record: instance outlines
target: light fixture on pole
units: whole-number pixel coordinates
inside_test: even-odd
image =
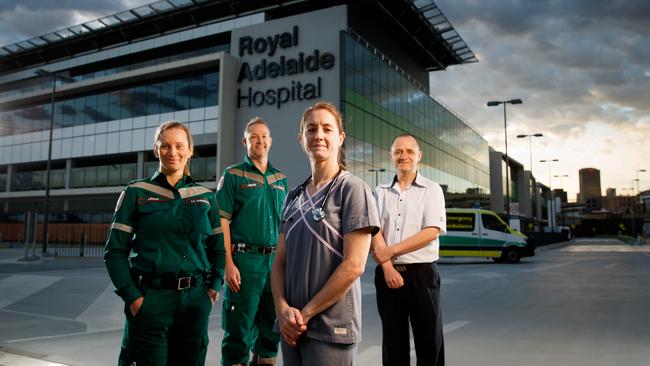
[[[560,178],[560,189],[563,190],[563,178],[567,178],[570,176],[565,174],[566,175],[553,175],[553,177],[558,178]]]
[[[499,106],[497,105],[503,104],[504,123],[505,149],[506,171],[506,213],[509,220],[510,218],[510,192],[509,185],[510,187],[509,176],[509,162],[507,140],[507,121],[506,104],[523,104],[522,100],[517,98],[518,99],[513,99],[501,101],[488,101],[487,104],[488,107]]]
[[[554,232],[555,221],[554,202],[552,186],[551,165],[552,162],[557,162],[560,160],[558,159],[543,159],[545,160],[540,160],[541,163],[548,163],[549,184],[550,200],[550,207],[551,215],[549,215],[549,225],[550,227],[552,232]]]
[[[524,138],[528,137],[529,141],[529,146],[530,166],[530,171],[532,176],[533,174],[533,168],[532,147],[532,137],[543,137],[543,133],[535,133],[533,134],[522,134],[515,136],[518,138]]]
[[[54,124],[55,106],[55,98],[57,79],[66,82],[72,82],[75,80],[66,76],[57,74],[43,69],[37,69],[34,74],[41,76],[49,76],[52,80],[52,88],[50,100],[51,100],[51,111],[48,144],[48,151],[46,167],[46,184],[45,191],[44,212],[43,231],[42,252],[45,257],[47,255],[48,239],[49,234],[48,230],[49,216],[49,206],[50,196],[51,174],[52,146]]]
[[[376,168],[378,169],[372,168],[367,170],[370,172],[374,172],[375,174],[375,187],[378,186],[378,178],[379,172],[384,172],[387,170],[383,168]]]

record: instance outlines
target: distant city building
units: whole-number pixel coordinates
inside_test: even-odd
[[[616,197],[616,189],[614,188],[607,188],[606,191],[606,197],[610,198],[611,197]]]
[[[579,170],[579,187],[580,191],[579,198],[579,203],[585,203],[588,207],[592,207],[594,209],[601,209],[602,199],[601,201],[602,193],[600,179],[600,170],[593,168],[584,168]]]
[[[562,189],[553,189],[553,193],[554,197],[558,197],[560,200],[562,204],[566,204],[568,201],[568,199],[567,192]]]
[[[647,191],[641,191],[639,195],[640,200],[641,204],[641,212],[645,214],[646,213],[650,213],[650,190],[645,190]]]
[[[635,197],[627,196],[611,196],[607,195],[607,196],[602,197],[602,209],[610,212],[614,214],[622,214],[629,213],[634,201]]]

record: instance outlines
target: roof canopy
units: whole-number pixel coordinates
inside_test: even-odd
[[[345,4],[363,11],[374,18],[389,35],[410,51],[427,70],[443,69],[450,65],[479,61],[432,0],[335,0],[331,1],[315,0],[272,1],[268,0],[247,1],[227,0],[162,0],[154,3],[104,17],[9,45],[0,47],[0,73],[70,57],[82,53],[90,52],[176,30],[265,11],[269,18],[278,18],[337,5]]]

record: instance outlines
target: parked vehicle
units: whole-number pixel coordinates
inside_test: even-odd
[[[527,236],[509,226],[493,211],[481,209],[464,209],[448,208],[446,212],[447,216],[447,234],[440,237],[440,257],[488,257],[497,262],[518,263],[522,257],[528,257],[536,255],[534,245]]]

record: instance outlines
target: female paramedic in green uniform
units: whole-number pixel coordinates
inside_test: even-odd
[[[207,331],[209,314],[223,283],[224,251],[218,209],[213,193],[208,189],[195,183],[189,175],[188,162],[194,150],[189,128],[178,122],[165,122],[155,131],[153,153],[159,160],[159,170],[149,178],[130,182],[118,199],[104,254],[106,266],[117,293],[125,302],[126,325],[118,365],[204,365],[208,341]]]
[[[333,104],[320,102],[305,111],[301,120],[299,140],[311,163],[311,176],[301,185],[289,193],[284,207],[276,256],[272,271],[272,285],[279,331],[282,337],[281,346],[285,366],[303,365],[316,366],[350,366],[355,364],[356,346],[361,340],[361,294],[359,278],[364,270],[372,235],[379,231],[379,217],[373,196],[368,186],[360,179],[343,169],[341,146],[345,137],[341,115]]]

